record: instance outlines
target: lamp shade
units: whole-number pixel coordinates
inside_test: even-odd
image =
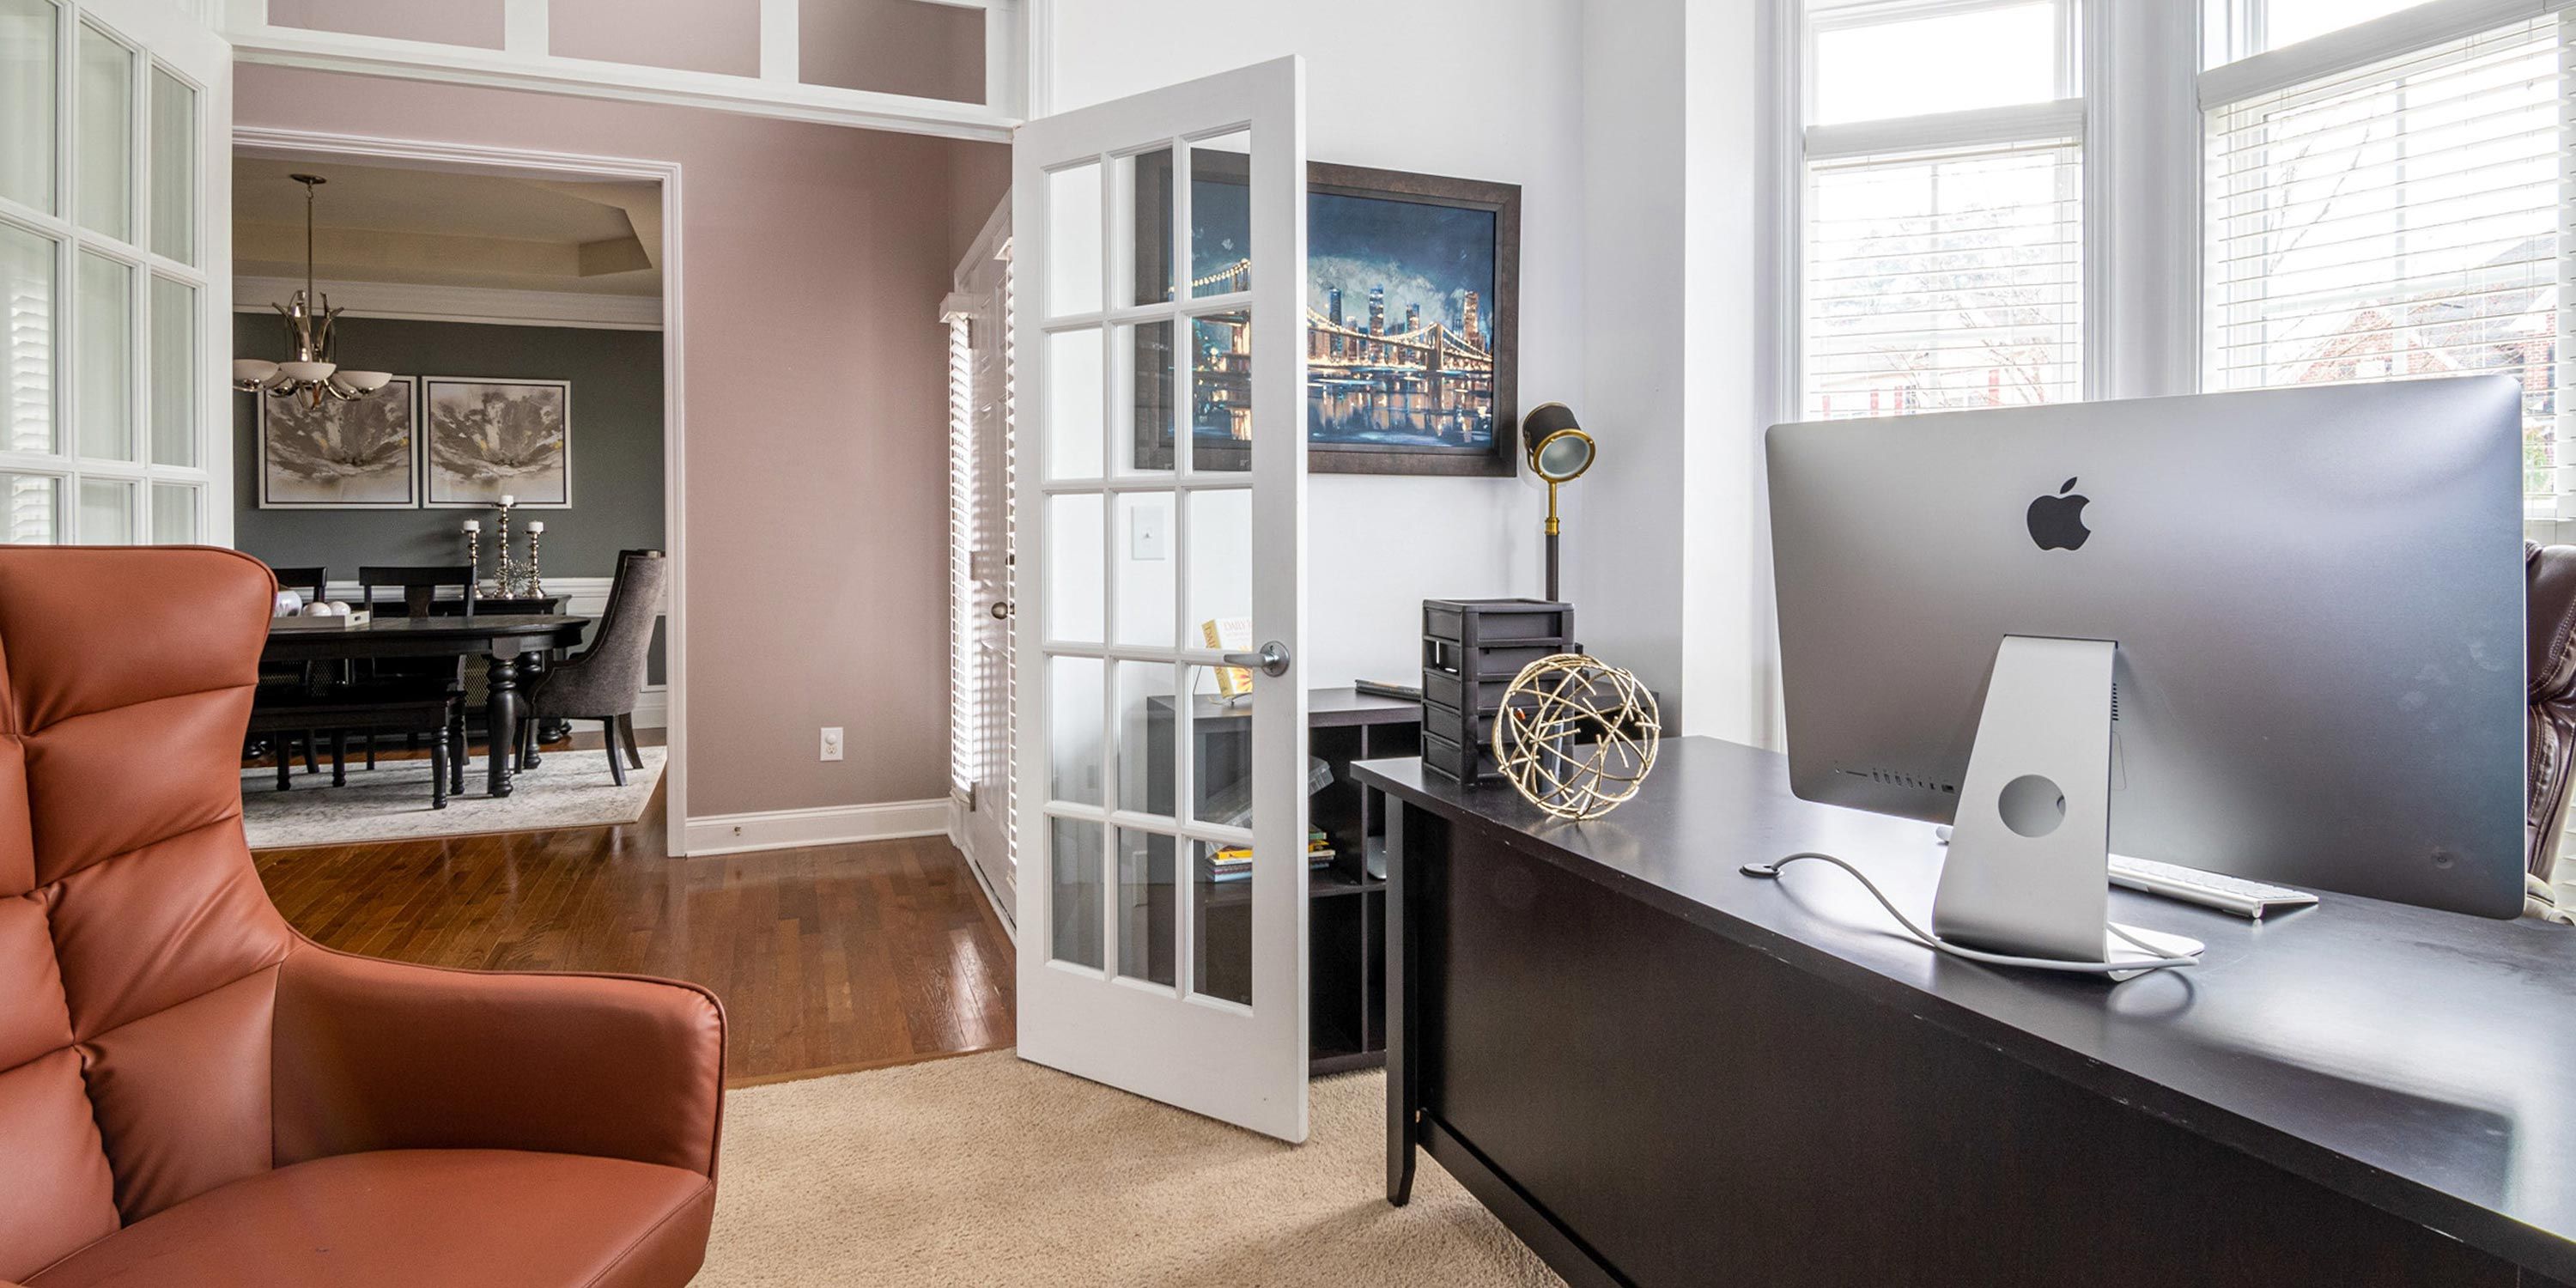
[[[292,380],[310,383],[318,382],[331,376],[336,370],[336,365],[329,362],[303,361],[279,364],[279,370]]]
[[[342,370],[336,373],[337,380],[346,387],[361,393],[371,393],[382,388],[390,382],[393,376],[389,372]]]
[[[231,366],[235,381],[246,386],[264,384],[278,374],[278,364],[260,359],[236,359]]]
[[[1534,473],[1550,483],[1563,483],[1581,476],[1593,463],[1596,453],[1594,440],[1580,427],[1570,409],[1561,403],[1549,402],[1531,410],[1521,421],[1525,454]]]

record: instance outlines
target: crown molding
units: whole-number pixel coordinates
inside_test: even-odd
[[[660,297],[609,295],[398,283],[325,281],[315,283],[345,315],[351,317],[659,331],[664,326],[663,301]],[[271,313],[270,301],[283,301],[304,286],[300,279],[246,276],[235,278],[235,312]]]

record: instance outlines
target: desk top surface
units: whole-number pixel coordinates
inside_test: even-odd
[[[2561,1279],[2576,1277],[2576,928],[2496,921],[2335,894],[2260,923],[2116,888],[2109,893],[2115,920],[2204,940],[2203,965],[2111,985],[2094,979],[2005,971],[1944,957],[1909,940],[1855,881],[1823,864],[1796,865],[1775,881],[1742,876],[1739,866],[1813,848],[1837,854],[1868,872],[1908,914],[1927,922],[1942,853],[1929,825],[1799,800],[1790,792],[1785,757],[1711,738],[1667,739],[1657,767],[1636,798],[1606,818],[1578,824],[1549,819],[1505,786],[1462,787],[1407,759],[1360,763],[1358,779],[1527,853],[2293,1172]]]

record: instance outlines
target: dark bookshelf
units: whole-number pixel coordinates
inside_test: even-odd
[[[1309,796],[1309,827],[1323,830],[1336,855],[1329,865],[1308,870],[1308,947],[1310,1071],[1320,1075],[1382,1064],[1385,1044],[1384,986],[1385,882],[1366,873],[1366,855],[1384,844],[1385,821],[1377,804],[1350,776],[1352,761],[1421,754],[1419,703],[1340,688],[1309,691],[1309,754],[1324,761],[1332,780]],[[1212,778],[1238,777],[1249,768],[1249,709],[1202,694],[1192,700],[1193,762]],[[1249,881],[1203,882],[1199,900],[1199,943],[1248,944]],[[1153,812],[1171,812],[1176,774],[1171,762],[1173,699],[1159,696],[1148,701],[1148,798]],[[1221,995],[1241,986],[1250,969],[1244,953],[1210,958],[1207,990]],[[1195,876],[1195,863],[1183,864],[1184,877]]]

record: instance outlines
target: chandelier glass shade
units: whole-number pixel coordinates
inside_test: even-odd
[[[256,358],[237,358],[233,364],[234,388],[243,392],[262,393],[281,398],[305,397],[312,406],[319,407],[325,399],[354,402],[383,388],[393,378],[388,372],[341,369],[336,363],[335,323],[340,314],[314,286],[314,190],[326,181],[320,176],[297,173],[289,177],[306,187],[307,284],[285,304],[273,304],[283,319],[294,360],[279,363]]]

